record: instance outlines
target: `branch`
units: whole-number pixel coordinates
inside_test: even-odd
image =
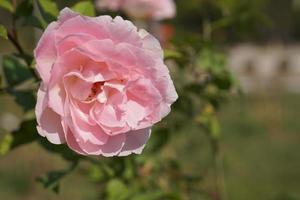
[[[18,38],[18,36],[16,26],[16,19],[14,14],[13,13],[12,20],[12,33],[8,32],[8,38],[12,43],[19,53],[19,54],[27,56],[24,50],[20,44]],[[26,63],[26,65],[29,70],[37,82],[38,81],[40,80],[36,73],[34,69],[30,67],[31,63],[26,59],[23,58],[23,59]],[[15,10],[16,10],[17,6],[17,0],[12,0],[12,3]]]
[[[24,55],[25,55],[25,52],[21,46],[16,36],[16,31],[14,31],[14,34],[8,33],[8,38],[12,43],[19,53],[19,54]],[[32,64],[25,59],[24,60],[26,63],[26,65],[33,76],[38,82],[40,80],[36,73],[34,69],[29,66]],[[13,29],[15,30],[14,27]]]
[[[19,43],[11,33],[8,33],[8,38],[12,43],[18,51],[20,54],[24,54],[24,51]]]

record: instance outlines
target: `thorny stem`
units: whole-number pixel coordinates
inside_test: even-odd
[[[12,33],[8,32],[8,38],[14,46],[20,55],[25,55],[25,52],[20,44],[19,39],[18,41],[18,36],[17,32],[16,25],[15,17],[13,15],[12,22]],[[36,74],[34,69],[30,67],[31,63],[26,59],[23,60],[26,62],[27,67],[35,79],[36,81],[37,79],[38,82],[39,78]],[[15,10],[16,10],[17,5],[17,1],[16,0],[12,0],[12,3]]]
[[[225,180],[224,174],[223,159],[222,153],[220,149],[220,145],[219,140],[213,139],[211,139],[211,144],[213,157],[214,163],[214,172],[215,186],[215,190],[213,199],[216,200],[227,200],[227,196]]]
[[[203,24],[203,33],[202,31],[203,35],[203,40],[206,41],[211,41],[212,33],[212,26],[210,21],[209,20],[205,20]]]
[[[18,51],[20,54],[24,54],[24,51],[20,45],[17,39],[14,35],[16,35],[16,31],[15,34],[8,33],[8,37],[9,39]]]

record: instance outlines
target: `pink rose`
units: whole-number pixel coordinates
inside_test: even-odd
[[[176,12],[176,8],[175,4],[173,0],[98,0],[97,2],[97,6],[101,9],[108,9],[113,11],[122,10],[128,14],[130,16],[134,18],[151,18],[156,20],[160,20],[168,18],[172,18],[175,16]]]
[[[67,8],[61,11],[58,21],[50,24],[45,31],[35,50],[36,67],[42,81],[37,97],[36,113],[38,125],[37,129],[40,135],[46,137],[51,143],[58,144],[66,143],[73,150],[84,155],[123,156],[133,153],[140,154],[150,135],[151,127],[158,122],[170,112],[170,106],[178,97],[166,66],[163,62],[163,52],[157,40],[144,30],[139,30],[130,22],[118,17],[113,19],[109,16],[102,16],[93,18],[81,16]]]

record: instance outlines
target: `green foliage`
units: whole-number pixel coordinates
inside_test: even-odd
[[[40,9],[40,11],[42,15],[44,20],[48,23],[55,21],[59,13],[59,10],[55,1],[51,0],[38,0],[38,5]]]
[[[2,139],[0,143],[0,155],[6,155],[10,150],[11,145],[13,142],[13,138],[11,134],[6,134]],[[5,131],[1,131],[2,133]]]
[[[34,141],[39,137],[36,130],[36,121],[34,120],[23,121],[22,123],[19,129],[20,130],[15,131],[12,133],[13,139],[13,141],[10,147],[12,149],[13,149],[24,144],[26,144],[30,143]]]
[[[52,153],[59,155],[63,158],[69,161],[77,161],[80,157],[80,156],[71,150],[65,145],[55,145],[51,143],[48,142],[46,138],[39,138],[39,142],[41,146],[49,152]]]
[[[15,131],[11,133],[6,134],[6,135],[0,144],[0,153],[3,155],[9,152],[9,151],[22,145],[30,143],[34,141],[38,138],[38,135],[35,126],[36,128],[36,124],[35,120],[30,120],[22,122],[22,123],[19,129],[20,130]]]
[[[18,59],[12,56],[4,56],[3,59],[2,63],[3,69],[6,79],[8,85],[13,86],[19,84],[28,79],[32,78],[32,76],[30,72],[28,70],[25,63],[22,62]]]
[[[7,32],[6,28],[2,25],[0,23],[0,37],[6,39],[8,39]]]
[[[46,22],[45,22],[39,18],[35,16],[30,16],[26,17],[23,21],[23,25],[27,26],[31,26],[42,30],[46,28]]]
[[[220,135],[220,125],[218,119],[214,110],[213,106],[209,105],[205,105],[200,116],[197,119],[198,122],[204,127],[211,138],[215,140],[215,139],[219,139]]]
[[[15,16],[16,18],[25,17],[25,18],[31,16],[33,11],[33,0],[26,0],[24,1],[23,1],[18,5],[16,9]]]
[[[81,1],[77,3],[73,6],[70,8],[73,10],[82,14],[82,15],[91,16],[92,16],[92,17],[96,15],[94,5],[92,1],[87,0],[85,1]]]
[[[125,184],[119,179],[113,179],[109,181],[106,187],[107,200],[114,200],[116,199],[121,200],[125,200],[127,199],[129,195],[129,191]]]
[[[181,59],[181,54],[178,52],[173,50],[165,49],[164,52],[164,58],[165,60],[170,59]]]
[[[14,9],[12,4],[10,0],[0,0],[0,8],[2,8],[12,13],[13,11],[14,13]]]
[[[158,152],[166,145],[170,138],[170,130],[166,127],[158,127],[157,129],[156,127],[154,131],[152,131],[156,134],[152,134],[151,139],[148,144],[147,146],[147,150],[154,153],[154,152]]]
[[[176,22],[177,28],[184,32],[193,32],[201,30],[202,35],[206,40],[210,40],[213,38],[215,43],[221,43],[231,41],[237,41],[250,37],[258,37],[259,39],[262,25],[266,30],[271,28],[272,20],[268,15],[268,5],[273,2],[269,0],[212,0],[209,1],[205,0],[190,0],[189,3],[182,1],[177,1],[177,6],[181,8],[180,12],[178,14]]]
[[[60,189],[60,180],[66,176],[73,171],[76,167],[78,163],[76,162],[74,162],[66,169],[54,171],[51,171],[49,172],[45,175],[37,178],[36,181],[42,183],[44,187],[44,188],[51,189],[53,192],[58,193],[59,193]]]
[[[34,109],[36,102],[36,98],[33,92],[34,91],[28,90],[30,91],[19,91],[13,90],[9,92],[9,93],[13,95],[17,104],[21,106],[24,111],[25,112],[29,111],[33,109]]]

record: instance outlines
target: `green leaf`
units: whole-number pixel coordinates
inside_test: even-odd
[[[212,105],[208,104],[204,106],[201,115],[195,120],[199,123],[204,127],[208,134],[212,139],[219,139],[221,135],[221,130],[218,118],[217,118],[214,107]]]
[[[70,8],[75,11],[80,13],[80,14],[88,16],[93,16],[91,17],[95,16],[96,13],[95,12],[94,4],[90,1],[82,1],[75,4],[75,5]]]
[[[23,1],[17,6],[15,16],[17,18],[23,17],[27,17],[32,16],[33,8],[33,4],[32,0],[25,0]]]
[[[36,100],[36,99],[32,91],[10,91],[9,93],[13,95],[15,99],[15,102],[21,106],[25,112],[26,112],[35,108]]]
[[[70,160],[74,161],[79,159],[81,157],[77,154],[73,152],[75,151],[70,150],[70,148],[66,147],[68,146],[63,144],[59,145],[55,145],[51,143],[48,142],[47,139],[43,138],[40,138],[39,142],[41,146],[47,150],[48,151],[57,154],[61,155],[64,159],[69,160]]]
[[[135,174],[134,163],[133,163],[134,161],[130,158],[129,158],[125,160],[125,168],[123,172],[123,177],[128,180],[130,180],[134,178]]]
[[[182,58],[182,56],[179,52],[172,50],[165,49],[164,52],[164,57],[165,61],[167,59],[178,59]]]
[[[67,173],[63,170],[59,171],[51,171],[49,172],[45,175],[41,177],[37,177],[36,181],[42,184],[45,189],[50,188],[53,192],[58,193],[60,187],[59,182],[66,174]]]
[[[199,66],[203,69],[211,72],[214,74],[218,74],[223,73],[227,66],[226,59],[225,55],[223,53],[216,51],[212,49],[206,48],[208,49],[203,49],[199,56],[198,61]]]
[[[50,188],[53,192],[58,193],[59,193],[60,188],[60,184],[59,183],[64,177],[73,171],[76,167],[78,163],[79,162],[74,162],[66,169],[54,171],[51,171],[46,174],[46,175],[38,177],[36,180],[38,182],[42,183],[45,189],[46,188]]]
[[[23,21],[23,25],[28,26],[32,26],[36,28],[38,28],[42,30],[46,28],[47,24],[46,25],[45,21],[42,20],[35,16],[30,16],[26,17]]]
[[[14,12],[14,9],[12,4],[10,0],[0,0],[0,7],[12,13]]]
[[[166,128],[157,128],[159,129],[154,129],[154,130],[151,137],[146,149],[148,153],[149,152],[158,152],[166,145],[169,140],[169,130]]]
[[[7,31],[5,27],[4,26],[0,24],[0,37],[5,38],[3,39],[8,39]]]
[[[54,1],[50,0],[38,0],[38,5],[41,13],[44,19],[47,23],[49,23],[56,20],[57,17],[59,13],[59,10],[56,3]]]
[[[39,136],[36,130],[36,123],[35,119],[33,120],[29,120],[22,122],[19,130],[15,131],[12,133],[13,139],[13,141],[10,147],[12,149],[16,148],[22,145],[30,143],[36,140]]]
[[[11,86],[19,84],[28,79],[32,78],[32,74],[30,72],[27,68],[25,64],[20,62],[19,59],[16,58],[11,56],[7,56],[3,57],[3,68],[6,80],[8,84],[9,85]]]
[[[0,144],[0,154],[3,155],[7,154],[9,151],[14,149],[22,145],[30,143],[34,141],[39,137],[36,131],[36,124],[35,120],[29,120],[22,122],[22,123],[19,129],[20,130],[15,131],[11,133],[6,134],[2,140]]]
[[[129,195],[129,191],[128,189],[122,181],[118,179],[113,179],[109,181],[106,188],[107,200],[123,200],[127,199]]]
[[[14,55],[15,56],[22,59],[23,60],[28,64],[28,63],[32,63],[34,59],[33,60],[33,56],[25,53],[22,54],[16,53],[12,55]]]
[[[13,142],[13,138],[11,134],[6,134],[2,140],[1,139],[0,146],[0,155],[6,155],[10,150],[10,148]]]
[[[99,166],[95,165],[91,166],[89,173],[89,175],[90,179],[94,182],[100,182],[106,180],[106,177],[108,176],[106,176],[104,171]]]
[[[220,137],[220,125],[218,119],[215,117],[214,116],[211,120],[210,127],[210,134],[213,139],[219,139]]]

